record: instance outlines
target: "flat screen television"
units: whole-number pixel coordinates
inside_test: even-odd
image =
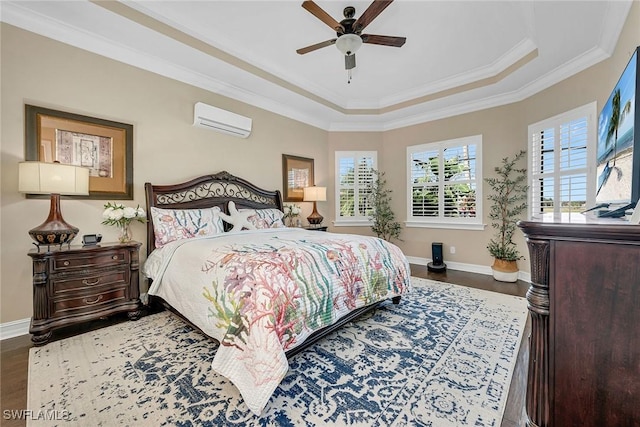
[[[596,189],[596,203],[601,206],[610,208],[609,212],[618,211],[609,215],[604,214],[600,216],[623,216],[626,209],[634,207],[640,197],[640,116],[639,99],[636,95],[640,88],[640,75],[639,71],[640,47],[637,47],[631,58],[601,111],[598,120],[598,133],[596,155],[597,162],[596,169],[597,180]]]

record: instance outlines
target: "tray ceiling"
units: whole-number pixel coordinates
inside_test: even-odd
[[[357,64],[349,84],[342,54],[333,45],[300,56],[295,49],[336,37],[330,28],[301,7],[301,1],[264,1],[129,1],[121,2],[59,1],[4,1],[0,3],[2,21],[74,46],[221,94],[327,130],[386,130],[522,100],[609,57],[612,52],[631,6],[632,1],[416,1],[396,0],[369,25],[364,32],[407,37],[407,43],[401,48],[364,44],[356,54]],[[344,7],[355,6],[357,18],[369,6],[370,1],[352,1],[316,0],[317,4],[337,20],[341,20]]]

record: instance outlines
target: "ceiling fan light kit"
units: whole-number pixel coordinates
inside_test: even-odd
[[[361,34],[362,30],[374,20],[393,0],[374,0],[373,2],[357,20],[352,17],[355,15],[355,8],[351,6],[346,7],[343,12],[345,19],[339,22],[334,19],[314,2],[311,0],[307,0],[302,3],[302,7],[311,13],[334,30],[336,31],[337,38],[332,39],[299,49],[295,52],[302,55],[332,44],[335,44],[338,49],[345,57],[345,68],[348,72],[348,84],[351,80],[351,70],[356,67],[355,56],[356,51],[365,43],[396,47],[401,47],[406,41],[405,37],[375,35],[365,34]]]
[[[348,83],[350,83],[352,79],[352,69],[356,67],[355,54],[362,45],[363,41],[362,41],[361,37],[355,34],[344,34],[337,38],[335,45],[338,49],[345,57],[345,68],[348,73]]]
[[[360,36],[353,34],[344,34],[337,39],[335,44],[339,51],[344,55],[351,55],[356,53],[361,46],[363,42]]]

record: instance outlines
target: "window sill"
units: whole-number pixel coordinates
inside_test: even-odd
[[[366,220],[339,220],[333,221],[333,226],[338,227],[359,227],[364,226],[369,227],[373,224],[372,223],[371,221],[364,219]]]
[[[412,221],[405,221],[405,227],[410,228],[426,228],[449,229],[471,230],[478,231],[482,231],[486,228],[486,224],[461,223],[453,222],[434,222]]]

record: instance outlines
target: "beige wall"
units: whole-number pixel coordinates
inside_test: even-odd
[[[26,254],[32,246],[26,231],[45,220],[49,201],[27,199],[17,192],[17,163],[24,159],[24,103],[134,124],[134,200],[127,203],[144,205],[143,182],[171,183],[222,170],[241,176],[265,188],[281,188],[281,153],[315,158],[316,184],[328,186],[328,195],[333,195],[334,156],[336,150],[378,150],[379,163],[393,192],[393,204],[398,219],[404,221],[406,213],[405,162],[406,146],[479,134],[483,135],[483,167],[486,174],[491,172],[496,160],[527,146],[527,125],[596,100],[602,105],[629,58],[630,53],[640,42],[640,3],[634,2],[613,57],[522,102],[382,133],[329,133],[266,111],[41,37],[1,23],[1,137],[0,284],[1,290],[0,323],[31,317],[32,311],[31,263]],[[403,230],[401,246],[408,256],[427,258],[431,256],[430,242],[441,241],[445,244],[445,260],[476,265],[489,265],[491,260],[485,248],[493,230],[467,231],[411,228]],[[203,101],[253,118],[253,133],[249,139],[240,139],[191,126],[193,103]],[[100,224],[103,200],[63,200],[62,208],[66,221],[80,228],[80,233],[102,233],[106,240],[115,240],[115,229]],[[333,220],[333,198],[317,207],[328,223]],[[144,225],[135,223],[133,227],[135,239],[145,241]],[[339,232],[371,233],[367,227],[334,228]],[[522,237],[517,236],[521,252],[527,253]],[[527,260],[519,262],[522,270],[529,271]],[[457,247],[455,256],[447,251],[450,245]]]
[[[146,181],[160,184],[181,182],[205,174],[226,170],[265,188],[282,188],[282,153],[314,158],[316,182],[320,185],[328,184],[327,132],[192,86],[175,81],[30,33],[3,23],[1,29],[2,56],[1,205],[1,323],[30,317],[32,313],[31,260],[26,254],[32,247],[27,231],[45,220],[49,209],[49,201],[28,199],[17,192],[17,163],[24,159],[24,103],[134,124],[134,201],[124,201],[128,205],[145,205],[143,186]],[[193,106],[198,100],[253,118],[253,132],[247,140],[192,126]],[[80,234],[102,233],[105,241],[115,241],[116,229],[100,224],[104,200],[62,200],[62,211],[66,220],[80,229]],[[135,240],[144,241],[146,236],[144,224],[134,223],[132,227]],[[307,202],[306,211],[305,218],[312,208]]]

